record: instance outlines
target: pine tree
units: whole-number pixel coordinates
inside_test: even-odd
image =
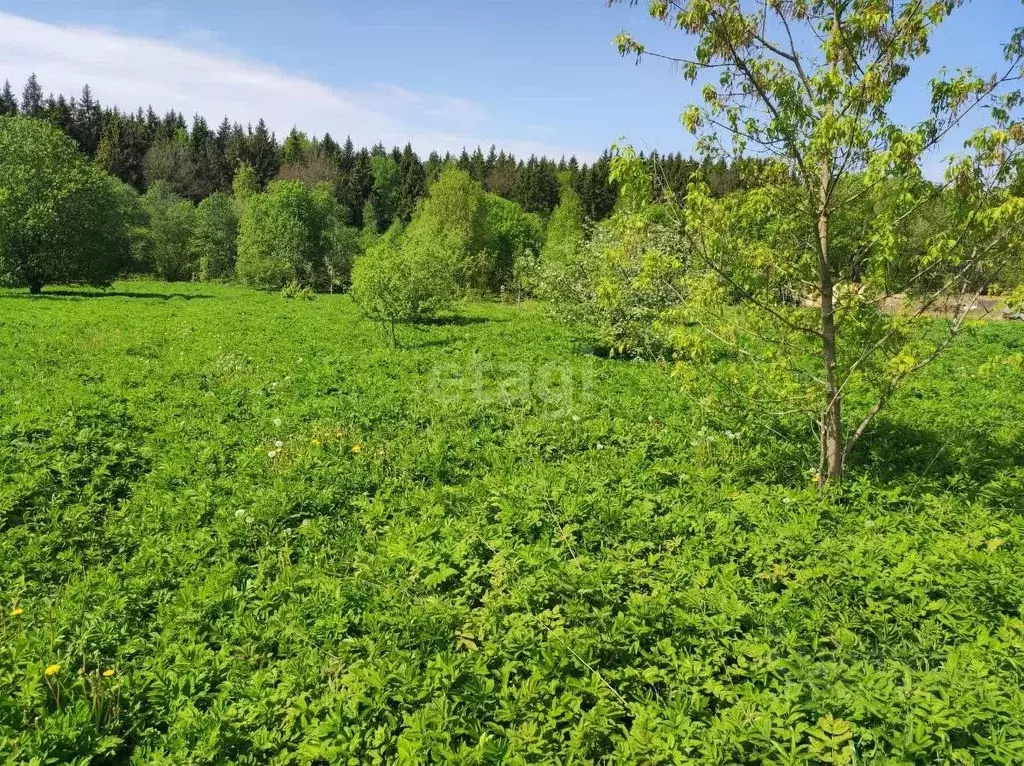
[[[336,143],[329,133],[325,133],[319,143],[319,147],[323,154],[328,158],[336,165],[340,164],[341,147]]]
[[[218,191],[229,192],[232,186],[233,168],[229,158],[229,149],[232,133],[232,127],[229,119],[225,116],[218,129],[213,141],[216,170],[216,187]]]
[[[192,188],[192,200],[198,202],[219,189],[219,180],[220,174],[214,135],[210,129],[205,118],[197,114],[193,119],[193,124],[188,136],[187,154],[194,168],[195,176]]]
[[[29,77],[23,90],[21,106],[21,113],[30,117],[35,117],[39,116],[43,108],[43,92],[38,82],[36,74],[32,73]]]
[[[340,168],[343,174],[351,173],[354,167],[356,158],[356,151],[351,137],[347,137],[342,150],[339,161]]]
[[[59,128],[67,135],[72,136],[74,125],[74,115],[71,106],[62,94],[55,100],[49,98],[43,115],[47,120]]]

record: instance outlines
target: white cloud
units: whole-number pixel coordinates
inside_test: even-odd
[[[226,115],[234,121],[254,124],[263,117],[280,138],[294,125],[311,134],[331,133],[338,140],[349,134],[357,145],[403,145],[410,140],[418,152],[460,152],[463,147],[496,145],[521,155],[544,154],[553,157],[575,154],[581,159],[593,159],[594,152],[533,140],[527,127],[518,137],[494,126],[481,105],[456,96],[420,93],[391,84],[373,84],[362,90],[343,90],[224,52],[211,40],[215,53],[161,40],[129,36],[108,29],[55,25],[0,12],[0,77],[9,78],[16,90],[33,71],[46,92],[76,95],[87,82],[100,102],[129,110],[150,105],[160,113],[173,108],[189,117],[198,112],[215,125]],[[198,33],[189,39],[193,43],[204,38]]]

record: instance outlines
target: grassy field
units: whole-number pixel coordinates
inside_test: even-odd
[[[297,301],[227,287],[130,282],[106,292],[0,293],[0,760],[202,763],[674,763],[691,762],[1021,763],[1024,757],[1024,327],[986,324],[908,388],[854,455],[851,475],[836,496],[819,502],[806,469],[816,464],[813,441],[742,430],[698,411],[658,365],[601,359],[579,348],[537,308],[471,304],[452,322],[404,332],[402,349],[392,350],[343,296]]]

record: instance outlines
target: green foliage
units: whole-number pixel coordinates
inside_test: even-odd
[[[580,196],[569,184],[563,184],[559,203],[554,210],[547,226],[544,243],[536,269],[530,274],[528,288],[538,296],[552,301],[557,304],[575,304],[585,300],[585,285],[589,283],[589,263],[584,263],[584,248],[586,241],[585,214]],[[580,294],[573,295],[579,290]]]
[[[537,295],[550,300],[561,319],[609,354],[650,357],[667,355],[678,309],[685,299],[686,248],[677,226],[673,222],[669,205],[653,204],[653,182],[648,168],[635,154],[628,150],[617,154],[612,164],[612,174],[620,186],[620,199],[612,216],[594,227],[590,239],[585,241],[580,201],[571,189],[563,189],[563,200],[552,217],[537,279]]]
[[[1012,30],[1002,49],[1005,62],[988,77],[969,69],[939,70],[929,81],[931,98],[918,115],[890,108],[912,75],[924,82],[930,38],[962,3],[743,4],[730,0],[654,1],[647,8],[652,17],[691,36],[694,53],[681,61],[684,78],[700,88],[703,103],[688,106],[682,120],[707,158],[753,153],[773,158],[763,169],[762,188],[733,200],[718,200],[704,182],[692,182],[686,195],[685,231],[703,271],[693,279],[707,288],[688,317],[721,352],[763,359],[770,394],[784,389],[788,395],[768,405],[787,412],[798,406],[819,435],[821,483],[841,478],[850,451],[907,378],[935,360],[963,329],[974,300],[1018,256],[1024,241],[1024,200],[1012,191],[1024,174],[1021,79],[1024,74],[1024,27]],[[947,151],[950,132],[973,120],[972,111],[986,117],[948,161],[942,185],[923,182],[922,168],[935,152]],[[913,325],[935,309],[950,316],[946,335],[912,332]],[[615,39],[622,55],[646,56],[647,46],[624,32]],[[856,404],[844,411],[845,398]]]
[[[325,281],[328,254],[332,252],[332,233],[337,222],[338,208],[332,193],[326,188],[311,189],[299,181],[274,181],[265,192],[249,199],[245,205],[240,224],[236,270],[238,276],[244,283],[264,289],[278,290],[290,283],[315,288]]]
[[[229,195],[218,192],[207,197],[196,207],[191,234],[188,246],[191,258],[198,266],[199,278],[205,281],[230,279],[234,276],[239,220],[237,204]]]
[[[449,274],[439,268],[430,251],[410,246],[399,232],[390,230],[356,260],[352,275],[352,295],[361,312],[386,330],[393,346],[398,344],[396,325],[416,323],[434,317],[449,308],[456,295],[456,286]]]
[[[102,294],[33,301],[0,292],[0,747],[12,762],[399,763],[1021,763],[1024,738],[1024,600],[1023,327],[988,322],[899,393],[850,466],[846,481],[823,501],[800,468],[814,457],[799,430],[727,429],[735,413],[703,410],[655,365],[578,355],[563,329],[530,305],[468,304],[462,325],[426,325],[413,345],[396,352],[381,346],[346,295],[297,302],[236,287],[130,282]]]
[[[192,203],[178,196],[166,182],[157,182],[142,196],[142,203],[147,215],[148,229],[146,248],[148,261],[157,275],[166,281],[191,281],[200,275],[199,253],[191,246],[195,209]]]
[[[486,211],[482,187],[472,179],[468,173],[452,166],[444,168],[406,230],[402,240],[402,249],[410,251],[409,259],[419,264],[429,264],[439,274],[439,280],[450,280],[459,287],[485,289],[490,271],[488,259],[484,252],[487,245]]]
[[[544,240],[543,223],[537,215],[526,212],[516,203],[493,194],[485,194],[483,198],[484,217],[483,224],[485,231],[488,274],[487,279],[488,288],[496,294],[512,284],[516,271],[516,264],[522,259],[531,260],[539,254]]]
[[[398,162],[388,154],[373,154],[370,159],[373,181],[371,198],[374,212],[377,218],[376,223],[377,231],[384,231],[389,227],[397,215],[401,197],[402,187],[402,179]],[[364,215],[364,227],[368,223]]]
[[[254,169],[247,163],[242,163],[237,168],[234,175],[232,183],[232,190],[234,198],[238,201],[244,203],[259,193],[259,182]]]
[[[282,297],[291,300],[297,299],[310,301],[315,299],[316,295],[314,291],[307,286],[303,286],[295,282],[291,282],[283,287],[281,291]]]
[[[72,141],[49,124],[23,117],[0,117],[0,282],[29,286],[36,293],[46,284],[61,283],[108,284],[129,261],[128,212],[129,197],[122,191],[120,182],[91,165],[77,151]]]

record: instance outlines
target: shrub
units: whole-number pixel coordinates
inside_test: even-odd
[[[403,246],[395,235],[385,234],[374,246],[356,260],[352,273],[352,295],[362,313],[376,322],[388,332],[393,345],[397,345],[396,325],[414,323],[434,316],[451,305],[457,289],[449,276],[437,268],[427,252]]]
[[[207,197],[196,207],[193,226],[188,246],[191,258],[198,266],[199,277],[204,281],[229,279],[234,276],[238,230],[238,219],[237,204],[230,196],[218,192]]]
[[[2,117],[0,121],[0,280],[17,285],[27,285],[32,293],[38,293],[44,285],[57,282],[107,285],[130,259],[126,218],[127,197],[122,193],[120,182],[90,164],[77,150],[73,141],[48,123],[21,117]]]
[[[552,216],[536,279],[537,295],[551,301],[556,314],[577,332],[583,332],[602,349],[614,355],[652,357],[661,355],[670,349],[676,310],[684,302],[684,243],[672,220],[671,203],[653,204],[653,182],[643,162],[625,159],[627,177],[622,177],[620,199],[613,216],[596,226],[590,241],[585,241],[582,205],[572,188],[563,189],[562,200]]]
[[[291,282],[315,288],[325,274],[331,227],[336,223],[335,212],[327,200],[334,200],[325,189],[310,189],[299,181],[275,181],[270,184],[266,192],[250,198],[245,207],[240,223],[236,269],[238,277],[244,282],[255,287],[278,290]]]
[[[158,181],[148,189],[142,200],[148,221],[148,259],[157,275],[167,281],[187,281],[196,278],[199,272],[199,264],[190,247],[195,211],[194,206],[174,193],[166,182]]]
[[[487,284],[491,291],[498,292],[512,284],[515,274],[516,263],[522,258],[531,258],[539,252],[544,241],[543,225],[539,216],[524,211],[517,203],[492,194],[485,194],[483,198],[485,238],[485,251],[489,257],[484,260],[488,271]]]

